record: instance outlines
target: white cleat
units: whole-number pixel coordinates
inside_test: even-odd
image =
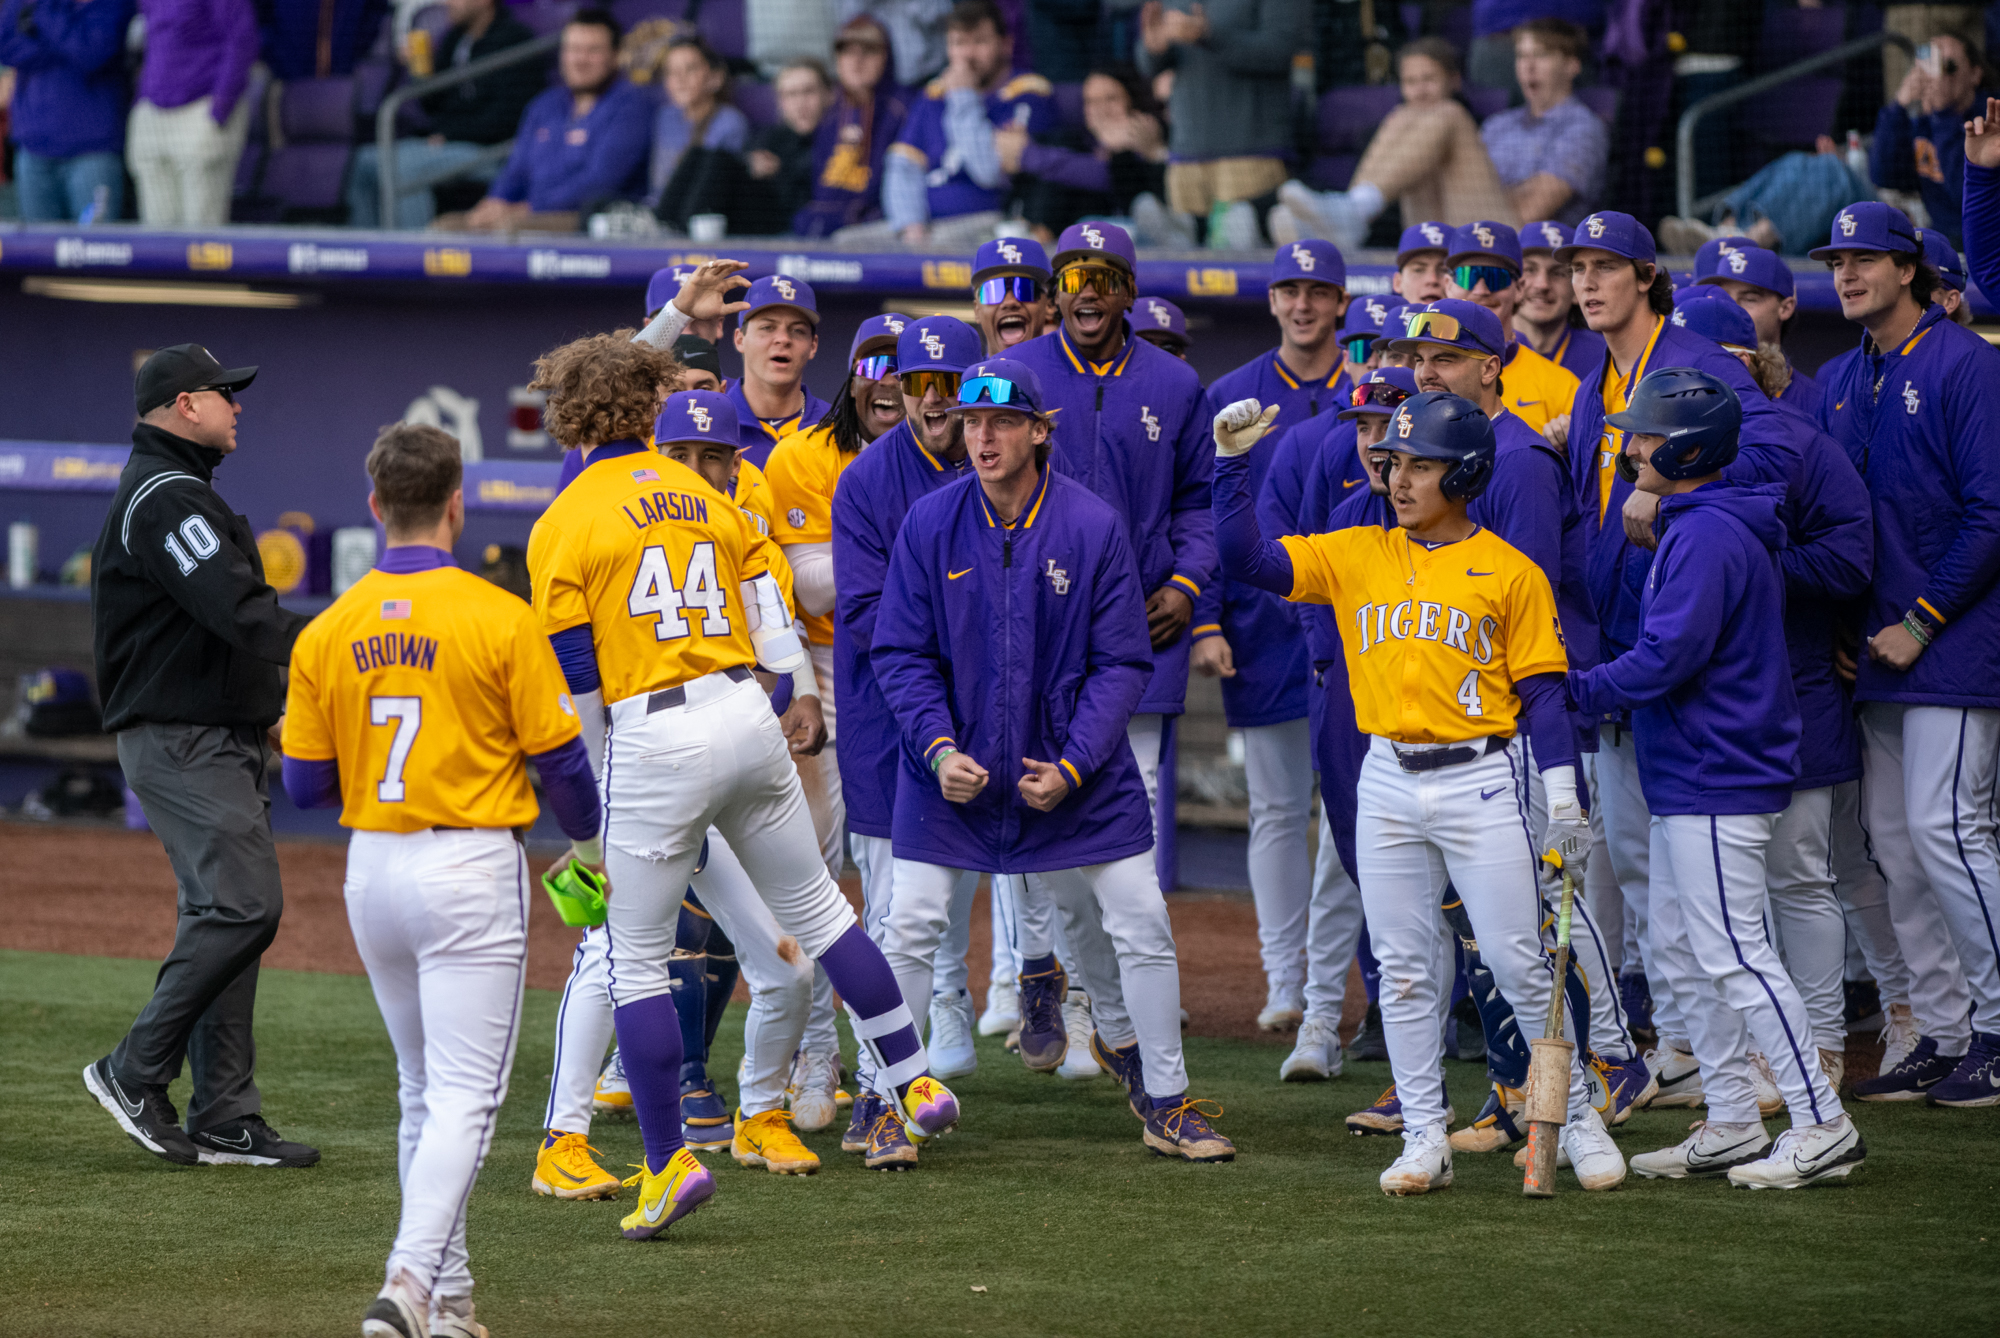
[[[1831,1087],[1837,1096],[1844,1082],[1845,1068],[1844,1051],[1821,1047],[1818,1051],[1819,1063]]]
[[[1627,1172],[1626,1162],[1594,1108],[1586,1107],[1570,1114],[1559,1135],[1559,1160],[1566,1159],[1575,1173],[1580,1186],[1587,1191],[1606,1191],[1616,1189],[1624,1182]]]
[[[968,1075],[976,1071],[978,1064],[972,1029],[972,1012],[969,994],[962,990],[950,994],[934,994],[930,1007],[929,1038],[926,1049],[932,1075],[940,1079],[950,1079]]]
[[[1339,1019],[1311,1016],[1304,1019],[1299,1028],[1294,1048],[1280,1066],[1280,1081],[1291,1082],[1323,1081],[1338,1076],[1342,1071],[1344,1055],[1338,1036]]]
[[[1647,1108],[1698,1107],[1705,1103],[1700,1067],[1692,1053],[1664,1043],[1646,1052],[1644,1058],[1656,1081],[1658,1089]]]
[[[1881,1034],[1884,1045],[1884,1052],[1878,1072],[1888,1073],[1905,1060],[1916,1049],[1921,1039],[1921,1032],[1914,1018],[1911,1006],[1906,1003],[1890,1004],[1887,1010],[1888,1019]]]
[[[1380,1177],[1379,1184],[1384,1193],[1391,1196],[1419,1195],[1448,1187],[1453,1182],[1452,1157],[1444,1126],[1434,1124],[1415,1131],[1404,1131],[1404,1151]]]
[[[1064,1059],[1055,1071],[1060,1077],[1072,1080],[1089,1080],[1103,1075],[1104,1071],[1092,1054],[1091,1040],[1094,1028],[1089,997],[1085,991],[1073,988],[1068,991],[1062,1006],[1062,1014],[1068,1045]]]
[[[1838,1118],[1824,1123],[1790,1128],[1781,1133],[1765,1157],[1730,1169],[1727,1176],[1731,1184],[1739,1187],[1793,1189],[1819,1180],[1845,1177],[1865,1160],[1866,1146],[1851,1118],[1843,1112]]]
[[[634,1107],[620,1052],[615,1049],[599,1074],[593,1093],[592,1110],[598,1114],[629,1115],[634,1114]]]
[[[474,1318],[474,1304],[469,1296],[434,1298],[434,1308],[429,1321],[431,1338],[490,1338],[488,1330]]]
[[[430,1330],[428,1322],[429,1299],[404,1270],[399,1269],[366,1310],[361,1327],[363,1338],[429,1338]]]
[[[977,1031],[980,1036],[1006,1035],[1020,1026],[1020,1017],[1017,980],[1014,972],[1010,969],[990,982],[986,1007],[978,1019]]]
[[[794,1128],[811,1133],[829,1127],[837,1117],[838,1063],[836,1057],[801,1048],[796,1054],[787,1090],[787,1096]]]
[[[1631,1169],[1648,1178],[1677,1179],[1724,1174],[1732,1168],[1759,1160],[1772,1142],[1762,1124],[1729,1124],[1698,1120],[1690,1126],[1693,1132],[1676,1146],[1634,1156],[1630,1162]]]
[[[1266,1005],[1257,1017],[1257,1025],[1261,1031],[1273,1032],[1294,1029],[1302,1024],[1304,1013],[1303,985],[1299,982],[1275,977],[1269,982]]]
[[[1752,1080],[1760,1115],[1769,1118],[1781,1112],[1785,1106],[1785,1101],[1775,1082],[1775,1077],[1766,1056],[1760,1052],[1750,1051],[1747,1055],[1752,1071]]]

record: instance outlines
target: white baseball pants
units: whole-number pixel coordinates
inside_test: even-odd
[[[468,1296],[473,1285],[466,1242],[466,1206],[504,1102],[518,1036],[526,968],[529,877],[522,849],[508,830],[424,831],[406,834],[355,831],[350,842],[344,890],[352,933],[396,1053],[401,1113],[397,1144],[402,1211],[384,1277],[403,1271],[434,1295]]]
[[[1861,709],[1864,751],[1863,820],[1887,882],[1892,918],[1913,979],[1911,1004],[1925,1034],[1937,1037],[1941,1055],[1964,1054],[1972,1032],[2000,1032],[2000,844],[1995,843],[1996,760],[2000,755],[2000,710],[1933,707],[1870,702]]]
[[[942,994],[966,990],[971,911],[980,876],[977,871],[963,870],[953,884],[934,965],[933,992]],[[890,839],[855,834],[850,836],[850,853],[862,878],[864,906],[862,924],[871,939],[887,950],[881,923],[891,902],[896,865]],[[873,1059],[866,1047],[860,1047],[857,1059],[861,1083],[866,1086],[873,1069]],[[923,996],[920,1006],[911,1006],[911,1013],[921,1033],[925,1029],[929,996]],[[912,996],[905,995],[906,1006]]]
[[[1587,869],[1583,889],[1583,902],[1589,907],[1607,957],[1619,974],[1643,971],[1636,937],[1627,933],[1625,903],[1614,868],[1604,821],[1596,752],[1580,754],[1579,773],[1589,788],[1591,798],[1589,815],[1593,841],[1593,858]]]
[[[1312,890],[1309,845],[1314,789],[1309,722],[1303,719],[1241,729],[1249,810],[1247,857],[1249,881],[1257,916],[1262,963],[1268,986],[1302,985],[1307,974],[1307,941]]]
[[[1768,932],[1807,1012],[1815,1045],[1838,1052],[1844,1050],[1846,926],[1834,888],[1831,855],[1832,786],[1794,792],[1789,806],[1776,817],[1765,859],[1769,910]],[[1781,1039],[1758,1034],[1768,1051]]]
[[[1071,945],[1060,941],[1062,933],[1049,891],[1041,884],[1042,875],[1020,875],[1012,891],[1016,923],[1011,937],[1019,946],[1020,957],[1036,957],[1056,953],[1066,962],[1072,954]],[[1126,730],[1147,796],[1149,816],[1157,842],[1157,791],[1164,730],[1164,717],[1156,712],[1132,716]]]
[[[702,903],[734,945],[751,1001],[745,1021],[745,1053],[751,1058],[749,1080],[741,1087],[738,1104],[747,1116],[782,1107],[792,1058],[803,1034],[815,968],[807,957],[788,963],[779,952],[780,929],[729,844],[711,830],[708,862],[690,881]],[[559,1010],[556,1052],[544,1129],[589,1133],[597,1074],[614,1034],[613,1005],[608,988],[607,937],[604,927],[586,929],[577,946]],[[705,997],[693,1003],[705,1008]]]
[[[1651,816],[1639,779],[1636,744],[1630,727],[1602,726],[1595,773],[1606,848],[1624,905],[1624,929],[1629,942],[1636,944],[1652,1000],[1654,1024],[1661,1042],[1683,1040],[1688,1034],[1682,1003],[1668,972],[1657,962],[1650,925],[1653,878],[1651,847]],[[1661,895],[1671,895],[1672,887],[1662,884]]]
[[[1836,881],[1835,887],[1850,931],[1849,967],[1853,968],[1856,949],[1885,1006],[1894,1003],[1909,1004],[1912,990],[1910,972],[1897,939],[1888,900],[1887,883],[1874,857],[1860,818],[1861,781],[1855,780],[1833,786],[1830,855]]]
[[[1618,958],[1609,952],[1588,899],[1588,868],[1584,885],[1573,889],[1571,936],[1571,963],[1583,981],[1590,1004],[1588,1046],[1603,1058],[1616,1062],[1632,1059],[1634,1051],[1617,979]],[[1547,817],[1546,793],[1540,770],[1536,767],[1531,742],[1522,740],[1528,780],[1528,830],[1532,835],[1541,833]],[[1535,865],[1544,896],[1545,951],[1555,952],[1556,917],[1560,908],[1561,874],[1539,859]],[[1584,785],[1590,785],[1591,770],[1578,768]],[[1599,806],[1594,793],[1585,796],[1593,813]],[[1585,1033],[1568,1031],[1569,1039],[1580,1040]],[[1593,825],[1594,840],[1599,830]]]
[[[1553,965],[1542,950],[1543,908],[1531,829],[1524,747],[1519,740],[1470,762],[1418,773],[1404,771],[1389,740],[1374,737],[1364,762],[1358,790],[1357,865],[1371,944],[1381,967],[1379,1002],[1392,1069],[1409,1131],[1445,1123],[1442,1022],[1452,986],[1453,960],[1440,903],[1447,880],[1456,888],[1474,930],[1483,960],[1516,1013],[1522,1037],[1542,1036],[1553,982]],[[1586,1104],[1580,1046],[1570,1074],[1569,1110],[1581,1111]]]
[[[1305,1015],[1339,1022],[1343,1009],[1347,982],[1364,920],[1360,891],[1342,866],[1333,834],[1322,809],[1306,931]]]
[[[1709,1119],[1721,1123],[1760,1122],[1747,1054],[1754,1039],[1761,1043],[1795,1126],[1838,1119],[1842,1107],[1817,1060],[1808,1012],[1766,933],[1767,875],[1765,860],[1778,815],[1654,816],[1651,867],[1673,894],[1656,897],[1651,903],[1655,954],[1672,973],[1689,1008],[1686,1019],[1694,1055],[1700,1063]]]
[[[836,884],[844,872],[847,859],[845,809],[837,758],[837,717],[832,646],[808,642],[826,728],[826,743],[817,757],[793,756],[792,761],[797,770],[821,853]],[[823,971],[816,971],[803,1045],[819,1053],[839,1054],[833,987]]]

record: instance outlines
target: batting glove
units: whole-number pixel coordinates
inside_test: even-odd
[[[1236,457],[1248,452],[1268,431],[1279,412],[1279,405],[1264,407],[1253,397],[1228,404],[1213,419],[1213,431],[1217,455],[1221,457]]]
[[[1539,848],[1546,854],[1551,852],[1560,857],[1560,867],[1578,880],[1585,874],[1592,845],[1592,835],[1588,818],[1579,803],[1553,805],[1544,826]]]

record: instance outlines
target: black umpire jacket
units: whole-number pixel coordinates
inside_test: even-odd
[[[134,427],[134,446],[93,554],[92,587],[95,662],[107,733],[146,723],[270,726],[283,713],[284,689],[281,672],[308,617],[283,609],[267,582],[250,523],[227,507],[209,483],[223,454],[142,422]]]

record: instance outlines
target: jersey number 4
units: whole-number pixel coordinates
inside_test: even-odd
[[[422,710],[420,697],[375,696],[370,698],[370,723],[379,727],[393,722],[397,728],[391,741],[385,773],[377,786],[377,801],[388,803],[401,802],[406,798],[406,787],[403,776],[414,741],[421,727]]]
[[[1456,700],[1463,706],[1468,717],[1474,717],[1483,715],[1483,704],[1479,692],[1479,670],[1474,670],[1467,673],[1456,693]]]
[[[718,578],[714,543],[705,541],[692,546],[682,581],[674,581],[665,548],[651,545],[642,551],[637,574],[628,599],[628,612],[635,618],[657,615],[655,638],[660,641],[689,636],[691,628],[683,611],[693,608],[705,609],[700,628],[703,636],[726,636],[732,629],[726,613],[727,595]]]

